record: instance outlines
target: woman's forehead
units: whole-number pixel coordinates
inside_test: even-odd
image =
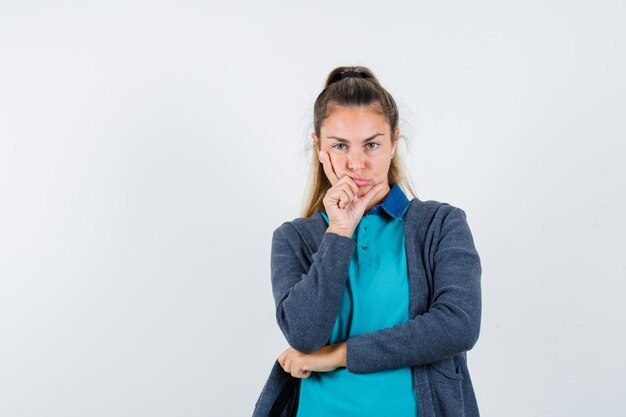
[[[390,128],[385,116],[367,107],[339,107],[332,111],[322,125],[322,136],[337,136],[345,139],[354,140],[361,140],[379,132],[386,133]]]
[[[379,102],[374,102],[368,105],[343,105],[332,102],[328,104],[326,111],[326,117],[328,118],[333,114],[339,112],[339,113],[352,112],[356,111],[380,115],[384,116],[384,113],[382,107]]]

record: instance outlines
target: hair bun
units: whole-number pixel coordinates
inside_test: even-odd
[[[371,77],[368,73],[359,71],[344,71],[338,73],[330,80],[329,85],[335,82],[345,78],[355,77],[356,78],[371,78]]]

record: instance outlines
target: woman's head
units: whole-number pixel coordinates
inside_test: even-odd
[[[385,117],[379,110],[376,104],[365,106],[341,106],[335,105],[321,126],[321,135],[312,134],[314,148],[325,153],[330,160],[336,176],[340,178],[346,175],[353,179],[359,188],[358,196],[363,196],[375,185],[382,182],[386,185],[379,196],[384,197],[389,190],[389,180],[388,175],[390,164],[396,150],[398,131],[392,132],[390,126]]]
[[[324,210],[322,199],[331,185],[323,170],[319,157],[319,151],[325,152],[331,159],[338,178],[347,175],[354,179],[362,178],[369,182],[360,188],[359,195],[366,193],[375,183],[387,181],[388,186],[396,182],[411,194],[415,195],[406,175],[396,148],[400,134],[398,125],[399,117],[397,106],[392,96],[385,90],[371,71],[366,66],[336,67],[328,76],[323,90],[316,100],[314,107],[314,131],[312,135],[313,154],[307,201],[303,215],[307,217],[317,210]]]

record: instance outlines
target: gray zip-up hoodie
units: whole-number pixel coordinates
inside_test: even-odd
[[[420,417],[478,417],[479,412],[466,361],[466,352],[473,347],[479,337],[481,312],[481,264],[464,211],[447,203],[430,200],[422,201],[416,197],[411,200],[406,216],[404,230],[410,289],[410,320],[392,327],[347,338],[346,368],[352,373],[369,373],[391,368],[411,367],[414,387],[417,393]],[[280,225],[273,233],[271,253],[271,280],[278,324],[290,346],[304,353],[312,353],[328,343],[339,310],[350,261],[356,245],[355,239],[326,232],[327,224],[318,210],[308,218],[298,218]],[[275,361],[255,406],[252,417],[296,417],[301,379],[293,377]]]

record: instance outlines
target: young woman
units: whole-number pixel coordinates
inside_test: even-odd
[[[481,311],[480,260],[463,210],[443,202],[406,197],[402,187],[415,196],[397,152],[399,136],[398,111],[394,100],[367,67],[338,67],[331,72],[314,106],[313,161],[306,207],[302,217],[284,223],[274,231],[272,240],[271,279],[278,324],[290,346],[279,355],[255,406],[253,416],[309,417],[314,416],[367,417],[392,417],[478,416],[479,412],[466,361],[466,352],[473,347],[479,336]]]

